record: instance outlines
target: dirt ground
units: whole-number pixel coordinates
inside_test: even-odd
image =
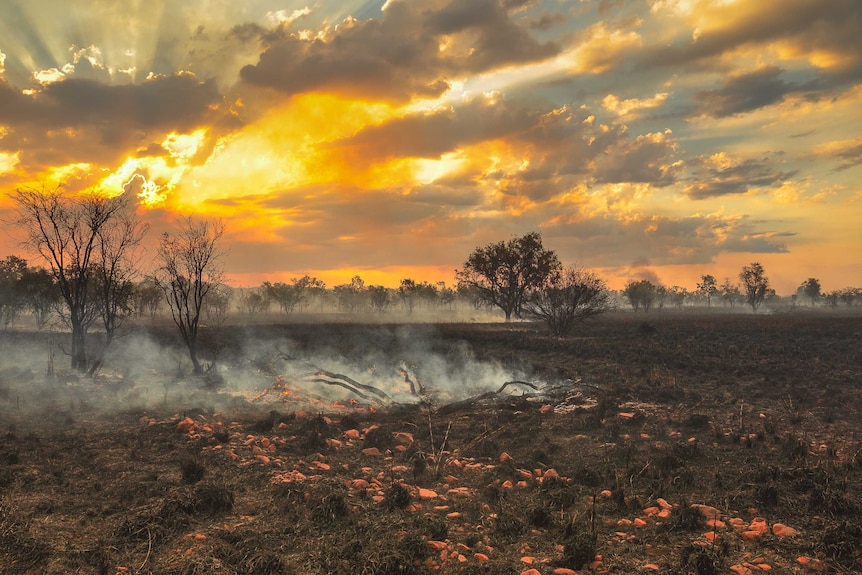
[[[808,312],[774,315],[684,313],[613,313],[587,324],[576,338],[555,339],[531,324],[358,325],[349,323],[233,325],[208,335],[206,345],[219,350],[218,368],[203,378],[188,377],[174,336],[167,327],[142,326],[116,349],[97,378],[78,377],[63,369],[56,336],[10,331],[0,335],[0,574],[356,574],[360,575],[642,573],[860,573],[862,563],[862,317]]]

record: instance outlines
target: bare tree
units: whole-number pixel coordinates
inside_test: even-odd
[[[206,298],[222,279],[221,259],[224,253],[218,244],[224,233],[224,224],[218,220],[196,220],[189,217],[184,219],[178,231],[172,234],[166,232],[161,240],[158,252],[159,269],[157,273],[157,282],[164,292],[168,302],[172,317],[189,352],[195,374],[202,374],[204,370],[199,358],[199,330],[202,310]]]
[[[11,196],[17,207],[16,225],[27,233],[25,245],[40,256],[47,264],[55,280],[63,301],[63,317],[73,331],[70,352],[72,369],[85,371],[88,366],[86,339],[88,328],[101,316],[103,311],[112,308],[115,284],[121,278],[113,273],[105,274],[104,270],[113,267],[112,260],[128,272],[128,254],[137,244],[144,230],[134,217],[130,196],[108,197],[93,190],[78,194],[71,194],[60,188],[47,189],[20,188]],[[100,274],[105,290],[93,290],[96,275]],[[123,239],[128,228],[134,230],[129,238]]]
[[[530,291],[525,299],[524,310],[527,315],[543,321],[556,336],[569,335],[579,323],[591,317],[604,313],[609,307],[609,294],[603,281],[592,272],[572,266],[552,275],[542,287]]]

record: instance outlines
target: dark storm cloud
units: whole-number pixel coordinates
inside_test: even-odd
[[[798,90],[797,86],[785,82],[780,78],[782,70],[773,66],[768,66],[752,72],[733,76],[725,84],[723,88],[715,90],[707,90],[696,93],[694,97],[698,113],[718,118],[726,117],[748,112],[777,103],[781,102],[788,93]]]
[[[747,193],[754,189],[776,187],[795,176],[797,172],[777,169],[769,158],[763,159],[748,158],[741,161],[729,160],[717,160],[713,158],[698,157],[689,167],[692,171],[691,181],[697,182],[684,188],[686,195],[693,199],[702,199]]]
[[[380,20],[352,21],[339,25],[324,39],[306,40],[293,36],[272,43],[261,55],[258,64],[243,67],[240,74],[247,83],[271,87],[290,95],[313,91],[329,91],[357,97],[367,97],[391,101],[406,101],[413,97],[437,97],[448,89],[448,79],[466,74],[484,72],[508,65],[545,59],[558,52],[555,44],[541,44],[530,35],[526,28],[512,20],[505,6],[497,0],[455,0],[436,9],[420,3],[396,2],[390,4]],[[440,50],[440,42],[450,36],[451,47]]]
[[[224,114],[216,110],[222,100],[214,81],[201,82],[189,74],[179,74],[174,76],[158,77],[139,84],[107,85],[95,81],[75,78],[52,83],[31,95],[24,94],[0,79],[0,123],[10,129],[4,144],[22,149],[22,164],[31,168],[81,162],[112,162],[128,154],[130,149],[151,146],[165,134],[173,131],[186,132],[216,121]]]
[[[794,236],[793,232],[760,232],[757,228],[763,224],[747,217],[735,218],[712,214],[678,218],[667,216],[640,216],[617,220],[599,216],[578,219],[570,223],[547,226],[542,231],[549,245],[559,245],[558,251],[563,259],[591,266],[630,266],[633,260],[650,265],[708,264],[722,253],[787,253],[787,248],[780,238]]]
[[[113,126],[117,129],[156,129],[169,127],[178,130],[186,130],[201,124],[214,116],[211,107],[222,102],[214,81],[201,82],[187,73],[172,76],[155,78],[138,85],[107,85],[87,79],[70,79],[49,84],[33,95],[25,95],[0,79],[0,122],[11,127],[34,125],[52,129],[87,126]]]

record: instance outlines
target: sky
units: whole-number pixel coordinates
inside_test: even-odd
[[[646,279],[693,289],[703,273],[736,280],[742,265],[760,261],[778,293],[792,293],[807,277],[819,277],[824,291],[862,285],[862,8],[860,0],[265,0],[4,0],[0,5],[0,219],[10,215],[9,193],[26,186],[136,194],[142,218],[151,223],[149,259],[159,236],[185,215],[221,218],[226,225],[224,266],[232,286],[243,287],[310,274],[334,286],[358,274],[369,284],[397,286],[401,278],[453,284],[455,271],[475,248],[537,230],[564,264],[593,268],[618,290],[630,279]],[[9,229],[0,238],[0,257],[22,251]]]

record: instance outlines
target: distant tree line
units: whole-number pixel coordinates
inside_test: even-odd
[[[522,319],[544,322],[551,332],[560,336],[572,333],[579,323],[626,302],[635,312],[690,305],[748,305],[754,311],[778,298],[760,262],[742,267],[737,282],[703,274],[693,291],[676,285],[668,287],[645,279],[631,279],[620,292],[612,292],[596,274],[575,265],[563,266],[555,252],[545,248],[537,231],[475,248],[455,274],[456,286],[404,277],[396,288],[367,284],[358,274],[347,283],[328,288],[323,281],[307,275],[284,282],[265,282],[256,288],[232,289],[224,284],[222,237],[225,229],[221,221],[192,218],[179,219],[174,230],[162,234],[151,275],[143,276],[139,246],[148,229],[136,216],[132,199],[125,195],[110,197],[95,191],[72,194],[61,189],[23,189],[11,195],[18,209],[13,224],[26,235],[22,245],[35,256],[36,264],[14,255],[0,261],[0,316],[4,329],[26,314],[39,330],[57,321],[71,330],[69,353],[72,369],[94,373],[101,366],[105,351],[129,318],[154,318],[166,308],[186,345],[195,374],[207,371],[214,364],[204,365],[199,356],[199,330],[203,323],[218,327],[233,310],[251,317],[276,311],[285,314],[333,311],[349,314],[366,313],[381,316],[397,310],[409,317],[419,310],[439,314],[453,311],[458,305],[498,309],[507,321]],[[824,293],[817,278],[807,278],[790,298],[791,305],[853,306],[862,301],[862,289],[851,287]],[[87,345],[87,332],[98,328],[105,336],[100,350],[90,351]]]

